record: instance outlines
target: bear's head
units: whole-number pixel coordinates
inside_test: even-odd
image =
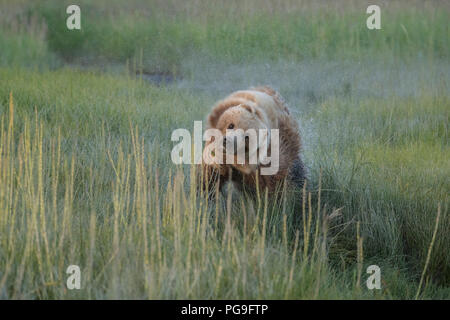
[[[259,163],[258,150],[262,148],[268,148],[270,139],[270,124],[264,111],[257,106],[249,103],[234,105],[222,110],[214,110],[208,118],[209,126],[220,131],[222,135],[221,140],[214,142],[221,144],[226,155],[233,159],[232,166],[246,174],[256,170]],[[230,164],[230,162],[224,155],[224,163]]]

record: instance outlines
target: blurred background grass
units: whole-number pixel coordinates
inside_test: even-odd
[[[25,56],[22,61],[29,64],[32,59],[45,59],[45,50],[57,54],[66,61],[76,61],[81,63],[122,62],[135,59],[142,63],[142,67],[151,71],[177,71],[184,56],[203,55],[230,62],[271,61],[280,59],[301,60],[320,57],[331,58],[358,58],[376,55],[405,58],[410,57],[448,58],[449,39],[448,34],[448,3],[439,1],[428,2],[416,1],[385,1],[380,4],[382,12],[382,32],[373,32],[367,28],[365,10],[368,4],[363,1],[257,1],[253,0],[224,2],[220,1],[132,1],[125,3],[121,1],[78,1],[82,11],[82,30],[75,32],[67,29],[65,22],[68,16],[65,11],[71,1],[18,1],[12,2],[3,0],[3,8],[2,31],[3,41],[8,41],[8,33],[24,34],[24,39],[19,42],[23,50],[30,51],[31,57]],[[3,52],[5,63],[15,63],[13,55]],[[45,38],[31,39],[30,34],[46,34]]]
[[[80,1],[82,31],[68,31],[65,25],[67,1],[0,1],[0,104],[1,126],[0,209],[0,298],[389,298],[414,298],[425,263],[439,207],[441,215],[420,298],[450,298],[450,218],[448,214],[450,155],[448,130],[450,81],[449,4],[445,1],[380,1],[382,31],[369,31],[366,24],[366,1],[126,1]],[[213,103],[231,91],[259,84],[273,85],[285,97],[301,127],[312,202],[312,212],[317,212],[318,186],[321,180],[321,211],[334,215],[326,238],[323,233],[312,241],[325,250],[308,257],[302,226],[294,222],[303,213],[275,206],[263,226],[263,207],[253,211],[261,218],[243,228],[242,217],[252,216],[248,200],[233,197],[232,224],[228,225],[226,203],[217,208],[226,232],[215,225],[215,210],[191,200],[190,167],[177,168],[170,162],[170,133],[177,128],[192,128],[194,120],[203,119]],[[360,265],[378,264],[382,268],[383,291],[369,291],[357,281]],[[64,265],[77,262],[88,273],[84,289],[78,292],[64,290]],[[355,222],[360,221],[364,262],[359,261]],[[13,134],[9,131],[11,91],[14,99]],[[160,75],[169,78],[167,83],[158,81]],[[55,147],[59,146],[62,156],[57,159]],[[290,223],[287,231],[283,231],[284,219]],[[295,233],[299,230],[299,241],[295,249]]]

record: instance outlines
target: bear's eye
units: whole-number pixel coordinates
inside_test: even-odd
[[[234,124],[232,123],[228,125],[228,129],[233,129],[234,128]]]

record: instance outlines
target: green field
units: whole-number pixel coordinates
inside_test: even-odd
[[[450,299],[450,227],[449,202],[450,180],[449,116],[450,104],[450,7],[447,2],[383,1],[381,30],[366,29],[367,3],[360,1],[142,1],[78,1],[82,15],[82,30],[68,31],[65,24],[67,1],[22,1],[0,0],[0,299]],[[194,120],[204,120],[214,102],[235,90],[263,84],[271,85],[283,95],[300,125],[303,142],[303,159],[308,170],[308,179],[302,208],[293,208],[291,195],[276,203],[270,203],[262,193],[254,201],[228,188],[215,203],[196,193],[194,165],[175,166],[170,159],[172,130],[179,128],[193,129]],[[381,291],[366,288],[367,267],[374,264],[381,268]],[[81,290],[67,290],[67,266],[78,265],[81,269]]]

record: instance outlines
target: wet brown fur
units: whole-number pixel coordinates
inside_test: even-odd
[[[301,140],[297,121],[290,115],[283,98],[276,91],[269,87],[265,86],[249,89],[252,90],[263,92],[271,96],[276,104],[286,110],[286,114],[279,116],[278,121],[278,125],[280,141],[279,160],[279,169],[277,173],[273,175],[261,175],[259,169],[249,174],[245,174],[237,170],[230,165],[223,164],[218,168],[205,164],[201,165],[202,186],[210,195],[214,195],[217,187],[220,190],[227,181],[232,181],[239,190],[247,190],[255,194],[257,183],[261,192],[267,188],[270,196],[272,196],[280,190],[280,186],[285,180],[293,187],[302,188],[305,177],[305,173],[302,161],[300,156],[301,146]],[[238,92],[216,104],[207,119],[209,128],[214,128],[220,117],[228,108],[245,103],[245,100],[256,101],[252,95],[247,93]]]

